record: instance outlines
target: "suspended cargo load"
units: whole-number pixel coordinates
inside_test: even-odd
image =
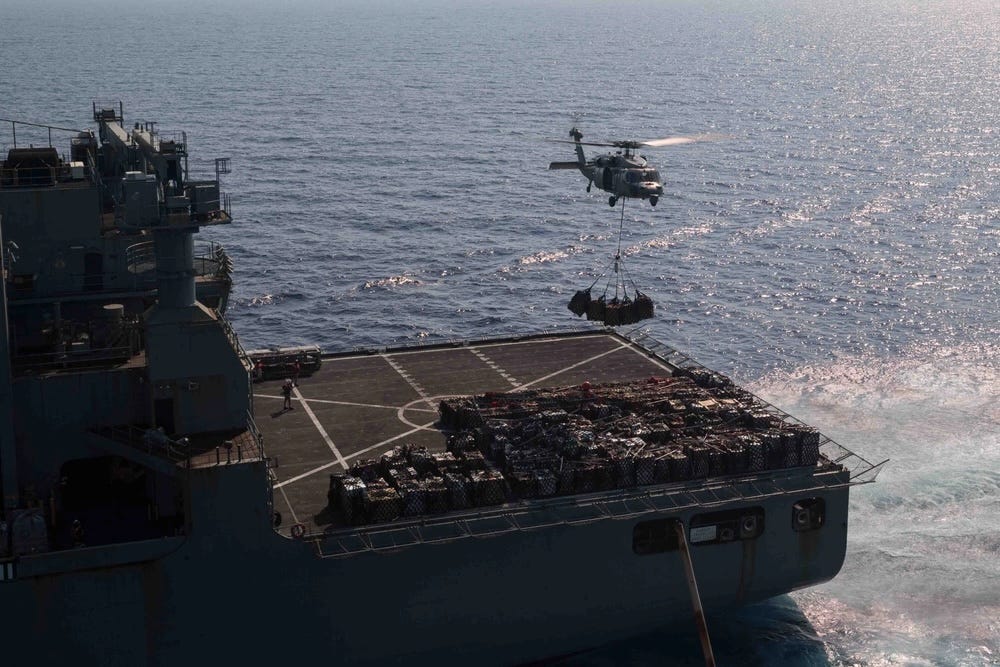
[[[587,319],[591,321],[598,321],[605,322],[606,310],[604,296],[592,301],[588,304],[586,315]]]
[[[612,264],[613,272],[608,280],[603,294],[595,299],[592,295],[593,288],[604,276],[607,272],[603,273],[586,289],[577,291],[568,303],[568,309],[578,316],[584,316],[591,321],[599,321],[608,326],[630,325],[654,316],[653,302],[648,296],[640,292],[633,282],[627,275],[620,253],[615,256]],[[636,297],[629,297],[629,283]]]
[[[617,296],[607,299],[605,294],[593,300],[590,289],[578,291],[571,300],[569,304],[569,310],[580,317],[585,315],[588,320],[601,322],[608,326],[614,326],[634,324],[654,316],[654,308],[652,300],[647,296],[636,291],[636,298],[632,299],[625,295],[621,300]]]
[[[636,297],[634,301],[634,307],[637,319],[639,320],[648,319],[654,317],[654,305],[652,299],[648,296],[636,290]]]
[[[570,301],[568,307],[571,312],[578,316],[582,316],[587,313],[588,307],[591,301],[592,301],[590,288],[589,289],[577,291]]]

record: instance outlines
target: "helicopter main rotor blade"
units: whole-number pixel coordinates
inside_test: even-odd
[[[665,147],[685,144],[703,141],[713,141],[723,138],[724,135],[714,134],[701,134],[697,135],[677,136],[638,142],[640,146],[647,147]]]
[[[615,147],[619,144],[613,143],[583,142],[578,142],[571,140],[549,139],[547,141],[555,143],[561,143],[574,144],[578,143],[585,146],[608,147]]]

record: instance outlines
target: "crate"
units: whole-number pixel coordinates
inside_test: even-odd
[[[695,476],[692,461],[683,450],[677,450],[668,455],[670,462],[671,481],[685,481],[690,479]]]
[[[430,514],[443,513],[449,510],[449,491],[442,477],[432,477],[424,482],[425,504],[426,512]]]
[[[348,524],[357,525],[365,522],[367,498],[365,481],[349,475],[344,477],[340,492],[340,508]]]
[[[556,495],[558,488],[558,480],[555,474],[549,470],[537,470],[535,474],[538,493],[539,497],[548,497]]]
[[[403,505],[402,498],[397,490],[384,483],[380,486],[370,486],[368,490],[367,509],[367,518],[372,523],[383,523],[398,519],[403,514]]]
[[[655,468],[656,466],[656,456],[651,452],[642,452],[635,456],[635,483],[638,485],[648,485],[656,482]]]
[[[455,473],[446,473],[444,476],[444,482],[448,492],[449,504],[452,509],[465,509],[471,506],[469,495],[467,488],[467,481],[462,475]]]
[[[816,429],[809,427],[803,427],[801,434],[801,465],[806,466],[815,466],[819,459],[820,435]]]
[[[351,475],[359,478],[368,483],[374,482],[382,477],[382,466],[381,461],[373,459],[359,459],[351,466],[350,471]]]
[[[426,511],[426,491],[424,485],[420,482],[412,480],[407,480],[400,486],[399,491],[402,497],[403,509],[403,515],[407,517],[411,517],[423,515]]]
[[[470,483],[475,501],[476,506],[486,506],[503,504],[506,500],[503,476],[499,472],[491,470],[482,470],[473,472],[470,479]]]

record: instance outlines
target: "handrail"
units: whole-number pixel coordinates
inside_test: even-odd
[[[369,551],[376,552],[425,543],[444,543],[472,537],[485,538],[509,533],[540,530],[559,525],[571,526],[584,525],[604,520],[630,520],[656,512],[679,512],[697,508],[714,508],[737,500],[756,502],[791,493],[811,493],[853,486],[855,482],[843,482],[838,474],[825,475],[816,483],[803,486],[788,483],[801,478],[785,474],[762,479],[745,477],[695,487],[672,484],[649,489],[630,489],[592,494],[588,496],[525,501],[518,505],[484,509],[438,518],[430,517],[348,529],[324,535],[306,536],[307,540],[314,541],[319,558],[343,557]],[[429,536],[428,531],[452,531],[453,535]],[[410,535],[406,542],[396,539],[404,534]],[[545,521],[530,521],[529,517],[541,518]],[[477,522],[484,524],[477,530]]]
[[[97,349],[90,349],[78,352],[56,352],[25,355],[16,355],[12,357],[14,371],[35,370],[50,370],[91,365],[99,365],[110,362],[119,362],[129,359],[133,353],[132,348],[122,346]]]
[[[231,275],[232,269],[232,262],[222,245],[214,241],[196,243],[193,258],[194,271],[196,276],[201,277],[210,275],[221,278]],[[126,255],[126,269],[135,276],[154,274],[157,266],[154,241],[144,241],[128,246],[125,251]]]
[[[252,443],[261,459],[265,459],[264,438],[258,427],[252,414],[248,410],[246,415],[247,419],[247,432],[250,434]]]
[[[253,364],[239,340],[239,336],[233,328],[226,317],[222,313],[218,313],[218,318],[223,330],[234,349],[243,363],[248,372],[253,368]]]
[[[171,440],[164,432],[146,427],[142,427],[132,424],[106,426],[95,430],[95,432],[113,441],[133,447],[151,455],[159,455],[174,463],[179,463],[187,459],[191,454],[178,445],[180,441]]]

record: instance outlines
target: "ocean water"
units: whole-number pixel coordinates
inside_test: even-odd
[[[199,235],[224,244],[238,267],[229,314],[246,347],[311,343],[338,350],[582,327],[565,306],[574,291],[601,279],[620,240],[629,275],[656,302],[657,316],[640,327],[741,382],[870,460],[893,459],[876,483],[854,489],[847,561],[834,582],[708,620],[722,665],[1000,665],[1000,98],[1000,11],[995,0],[890,0],[886,2],[781,0],[540,1],[306,2],[125,3],[6,0],[0,7],[0,117],[70,127],[88,127],[91,101],[123,101],[127,121],[157,121],[162,132],[187,131],[193,175],[210,175],[213,157],[231,157],[234,172],[224,179],[237,223]],[[575,123],[589,140],[652,138],[679,133],[717,132],[722,140],[645,152],[665,178],[666,193],[657,207],[629,200],[623,218],[576,173],[546,171],[549,161],[572,159],[571,146],[557,143]],[[563,665],[700,664],[699,646],[690,629],[677,628],[577,655]],[[18,142],[45,143],[48,136],[19,129]]]

